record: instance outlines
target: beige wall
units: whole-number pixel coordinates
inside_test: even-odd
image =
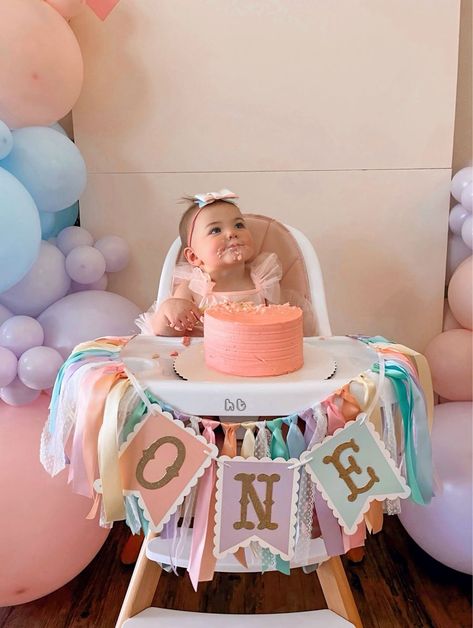
[[[453,162],[453,173],[464,167],[473,164],[472,153],[472,120],[473,116],[472,93],[472,64],[473,60],[472,41],[473,20],[472,11],[472,0],[461,0],[461,5],[459,43],[458,75],[454,141]]]
[[[175,234],[181,207],[175,203],[182,194],[228,187],[240,193],[243,210],[266,213],[304,230],[319,252],[326,283],[330,313],[335,333],[383,334],[420,349],[441,329],[457,71],[459,4],[456,0],[337,0],[336,4],[320,0],[258,0],[122,0],[104,24],[87,12],[73,22],[84,54],[86,77],[80,100],[73,112],[75,137],[89,168],[88,188],[81,201],[81,222],[97,236],[112,232],[127,237],[133,252],[130,268],[112,279],[112,287],[145,308],[155,295],[162,259]]]

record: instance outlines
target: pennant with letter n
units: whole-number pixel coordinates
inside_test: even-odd
[[[355,421],[350,421],[310,451],[301,455],[301,462],[306,462],[306,468],[314,482],[346,533],[353,534],[368,508],[371,501],[376,500],[393,499],[397,497],[406,498],[410,495],[410,490],[389,454],[371,422],[367,419],[366,414],[360,414]]]
[[[295,532],[299,471],[295,465],[298,461],[294,459],[286,460],[279,458],[272,460],[268,458],[263,459],[222,456],[218,458],[214,554],[218,559],[229,553],[234,553],[241,547],[246,547],[254,540],[275,554],[280,555],[283,560],[290,560],[294,554]]]

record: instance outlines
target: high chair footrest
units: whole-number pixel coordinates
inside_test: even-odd
[[[325,609],[321,610],[289,613],[263,614],[244,615],[240,614],[221,614],[194,612],[180,611],[150,607],[124,622],[123,628],[209,628],[225,626],[225,628],[239,628],[243,625],[247,628],[287,628],[295,625],[299,628],[353,628],[354,625],[332,611]]]
[[[233,554],[228,554],[224,557],[217,560],[215,572],[228,572],[232,573],[241,572],[261,572],[261,562],[253,553],[250,547],[245,549],[245,552],[248,568],[243,567]],[[310,540],[306,560],[299,560],[293,559],[291,562],[291,568],[296,568],[308,565],[319,564],[328,559],[324,543],[321,538]],[[146,548],[146,554],[149,559],[162,564],[170,564],[169,554],[171,540],[160,537],[156,537],[149,542]],[[191,532],[188,530],[184,542],[183,549],[176,566],[187,568],[189,561],[191,542]]]

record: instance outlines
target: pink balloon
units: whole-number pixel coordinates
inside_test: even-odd
[[[91,500],[73,493],[67,482],[67,471],[51,478],[39,462],[40,435],[48,414],[49,397],[43,394],[32,404],[18,408],[0,405],[0,490],[4,503],[8,505],[8,515],[0,519],[0,606],[21,604],[41,597],[59,588],[72,579],[89,564],[103,544],[109,531],[100,527],[97,522],[85,519],[92,506]]]
[[[40,396],[40,391],[32,389],[26,386],[17,377],[7,386],[0,388],[0,399],[7,404],[13,406],[20,406],[29,404],[35,401]]]
[[[42,391],[40,390],[51,388],[54,384],[58,370],[64,361],[60,353],[54,349],[44,346],[38,346],[30,349],[23,353],[18,362],[18,377],[24,385],[32,389]]]
[[[16,355],[10,350],[1,346],[0,347],[0,387],[4,387],[12,383],[15,378],[17,374],[17,369],[18,361]]]
[[[81,342],[108,335],[130,335],[137,332],[134,322],[140,312],[139,308],[129,300],[117,294],[105,291],[89,290],[70,294],[52,305],[38,317],[38,321],[42,324],[45,335],[44,344],[58,350],[64,358],[68,357],[74,347]]]
[[[460,325],[466,329],[473,330],[473,256],[470,256],[457,268],[450,281],[448,289],[448,302],[453,315]]]
[[[418,545],[432,557],[447,566],[465,573],[472,574],[472,415],[473,405],[467,402],[452,402],[435,406],[432,439],[433,462],[442,486],[441,490],[428,506],[421,506],[409,500],[403,500],[401,505],[402,511],[399,519],[408,533]]]
[[[471,250],[464,242],[460,236],[450,234],[448,240],[447,257],[446,280],[447,286],[455,270],[465,259],[471,255]]]
[[[453,329],[437,335],[428,345],[424,352],[431,369],[434,391],[442,397],[451,401],[472,401],[472,350],[473,332],[465,329]]]
[[[128,244],[123,238],[113,235],[105,236],[96,241],[94,247],[102,253],[106,262],[106,272],[116,272],[120,271],[126,267],[129,261],[129,257],[130,253]]]
[[[454,317],[450,309],[447,299],[444,299],[443,327],[442,328],[443,331],[447,331],[451,329],[458,329],[463,328]]]
[[[0,118],[11,128],[16,128],[37,125],[49,125],[61,118],[72,109],[80,93],[83,79],[83,63],[80,48],[74,33],[60,14],[45,2],[37,0],[8,0],[8,2],[0,2],[0,21],[5,27],[2,31],[2,49],[5,53],[0,56],[0,84],[4,87],[0,92]]]
[[[48,4],[58,11],[59,13],[64,19],[69,20],[78,15],[83,10],[86,5],[86,0],[46,0]]]
[[[105,271],[105,260],[102,254],[92,246],[81,246],[73,248],[66,258],[66,271],[73,280],[79,283],[88,284],[99,280],[103,275]]]

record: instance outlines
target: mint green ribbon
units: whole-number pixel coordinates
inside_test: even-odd
[[[432,482],[432,458],[431,443],[425,401],[422,393],[407,370],[399,363],[394,360],[385,360],[385,376],[392,382],[400,408],[403,423],[404,441],[404,452],[407,478],[407,482],[411,490],[411,499],[416,503],[423,505],[429,504],[433,495]],[[379,364],[374,364],[372,368],[373,372],[379,372]]]
[[[283,437],[282,430],[283,418],[279,418],[266,423],[272,433],[270,448],[271,459],[281,457],[288,461],[289,457],[289,451]],[[275,561],[276,569],[280,572],[286,575],[290,575],[290,562],[282,559],[279,555],[275,555]]]

